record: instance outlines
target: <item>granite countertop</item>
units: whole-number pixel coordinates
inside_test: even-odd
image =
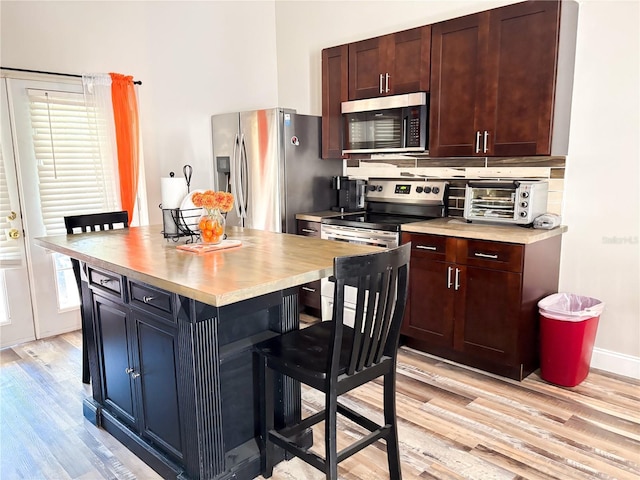
[[[95,267],[102,268],[154,286],[169,291],[216,306],[222,306],[320,279],[332,275],[334,257],[372,252],[380,249],[375,247],[323,240],[318,238],[231,227],[227,228],[228,238],[242,241],[242,246],[203,254],[198,254],[180,250],[175,247],[186,242],[175,243],[165,239],[161,233],[162,225],[65,235],[51,236],[36,239],[36,243],[43,247],[83,261]]]
[[[564,233],[568,230],[567,226],[560,226],[550,230],[529,228],[513,225],[505,225],[485,224],[476,222],[468,224],[464,219],[447,217],[419,222],[402,224],[402,232],[442,235],[446,236],[476,239],[521,244],[531,244]]]

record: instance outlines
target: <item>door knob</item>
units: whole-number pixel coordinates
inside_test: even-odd
[[[17,215],[15,211],[11,211],[9,215],[7,215],[7,219],[8,221],[12,221],[16,219],[17,217]]]
[[[16,239],[20,238],[20,232],[19,230],[15,228],[11,228],[10,230],[9,228],[8,234],[11,239]]]

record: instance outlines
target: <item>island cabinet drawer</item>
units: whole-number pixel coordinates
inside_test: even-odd
[[[523,265],[524,249],[524,245],[503,243],[491,241],[465,239],[463,240],[458,240],[457,245],[456,259],[457,263],[472,266],[488,268],[496,270],[515,272],[522,272]]]
[[[129,281],[129,290],[130,304],[148,312],[173,320],[175,308],[174,294],[145,284],[133,281]]]
[[[121,296],[122,290],[123,277],[117,274],[96,269],[90,266],[87,269],[88,282],[90,286],[104,292],[114,294],[119,297]]]

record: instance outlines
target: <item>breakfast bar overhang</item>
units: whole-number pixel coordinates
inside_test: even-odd
[[[334,257],[375,251],[373,247],[286,234],[236,228],[228,228],[229,238],[243,242],[239,247],[202,254],[183,251],[163,238],[159,226],[153,226],[39,238],[38,245],[80,260],[82,267],[82,308],[89,353],[92,397],[84,400],[84,417],[109,432],[165,478],[200,479],[255,478],[261,472],[258,442],[260,402],[257,381],[257,368],[252,351],[253,345],[272,336],[299,328],[298,286],[331,275]],[[284,427],[299,418],[301,413],[300,385],[282,376],[276,386],[276,421]]]

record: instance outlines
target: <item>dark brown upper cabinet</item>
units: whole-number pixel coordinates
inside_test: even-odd
[[[342,124],[341,103],[348,100],[348,45],[342,45],[322,50],[322,158],[342,158]]]
[[[577,3],[568,1],[528,1],[434,24],[432,32],[430,135],[429,151],[432,156],[494,156],[567,155],[568,131],[575,50]]]
[[[431,25],[420,27],[353,43],[348,45],[348,99],[352,100],[421,91],[429,91],[429,81],[431,45]]]

